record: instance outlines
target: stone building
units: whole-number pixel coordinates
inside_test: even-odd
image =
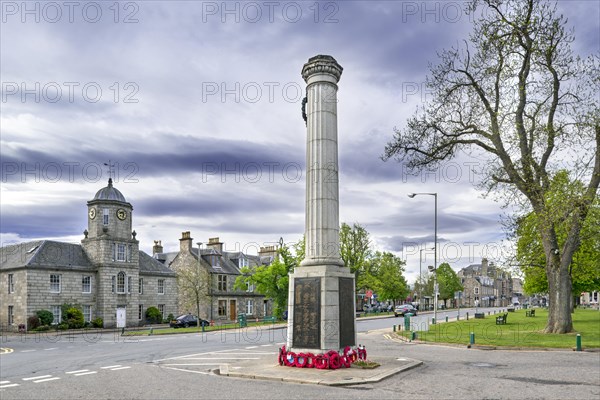
[[[61,304],[72,304],[81,307],[86,322],[102,317],[105,327],[136,326],[145,323],[145,310],[151,306],[157,307],[164,316],[177,311],[177,293],[176,274],[161,263],[139,249],[139,244],[132,226],[133,208],[109,178],[108,185],[97,192],[93,199],[87,202],[88,214],[88,225],[80,245],[47,240],[35,241],[2,247],[0,261],[0,302],[4,309],[0,314],[0,325],[14,328],[27,322],[27,318],[43,308],[54,313],[54,324],[62,321]]]
[[[269,264],[272,260],[276,253],[276,247],[262,248],[258,256],[248,255],[241,252],[229,252],[224,250],[223,244],[218,237],[210,238],[202,249],[200,245],[194,246],[190,231],[182,232],[179,251],[175,252],[164,252],[160,241],[155,241],[153,257],[178,274],[179,279],[178,313],[197,313],[196,290],[201,293],[198,298],[200,305],[200,318],[212,321],[235,321],[240,313],[246,314],[248,318],[261,318],[272,315],[272,301],[257,293],[252,286],[248,286],[244,289],[234,289],[236,278],[241,275],[241,268]]]
[[[460,270],[457,275],[458,275],[464,288],[461,298],[461,306],[467,306],[472,307],[476,306],[487,307],[503,307],[512,304],[513,292],[513,280],[509,273],[499,268],[485,258],[483,258],[480,264],[472,264]]]

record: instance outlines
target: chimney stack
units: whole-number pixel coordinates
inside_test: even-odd
[[[182,236],[180,240],[180,252],[191,252],[193,239],[191,238],[190,231],[184,231],[186,232],[182,232]]]
[[[163,253],[163,247],[161,243],[161,240],[154,240],[153,253],[153,255]]]

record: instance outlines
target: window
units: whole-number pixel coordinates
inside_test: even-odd
[[[158,282],[158,294],[164,294],[165,292],[164,281],[165,283],[164,279],[159,279]]]
[[[221,316],[227,316],[227,312],[226,314],[227,308],[227,300],[218,300],[218,315]]]
[[[127,278],[127,293],[131,294],[132,292],[132,278],[133,277],[129,276]]]
[[[254,314],[254,301],[252,300],[248,300],[246,306],[246,314],[250,315]]]
[[[116,289],[116,276],[114,276],[110,277],[112,278],[111,287],[111,292],[114,293],[115,293]]]
[[[165,305],[163,304],[158,304],[158,307],[157,307],[160,312],[160,313],[162,317],[163,318],[164,318],[165,312]]]
[[[126,245],[121,243],[118,243],[117,246],[117,251],[116,260],[119,261],[126,261],[125,253],[126,249]]]
[[[91,293],[91,276],[83,276],[82,279],[82,293]]]
[[[125,273],[123,272],[119,272],[117,276],[117,293],[125,293]]]
[[[14,307],[13,305],[9,305],[8,308],[8,324],[10,325],[14,324]]]
[[[227,289],[227,276],[225,275],[219,275],[217,276],[218,282],[218,290],[221,291],[226,291]]]
[[[254,292],[254,284],[250,282],[247,282],[247,290],[245,291],[250,292]]]
[[[138,283],[138,288],[139,294],[143,294],[143,286],[144,288],[143,282],[143,278],[140,277]]]
[[[54,293],[60,293],[61,289],[60,278],[61,276],[57,274],[51,274],[50,277],[50,291]]]
[[[92,316],[92,306],[90,305],[84,305],[83,308],[84,321],[87,322],[91,322]]]
[[[138,319],[141,320],[142,320],[144,314],[143,311],[143,304],[139,304],[138,307]]]
[[[9,294],[14,292],[14,278],[13,274],[8,274],[8,292]]]
[[[62,320],[61,317],[61,306],[59,305],[53,305],[51,310],[54,318],[52,324],[60,324]]]
[[[103,210],[103,223],[104,225],[108,225],[109,223],[109,209],[105,208]]]
[[[248,267],[249,265],[248,259],[244,256],[242,255],[239,260],[239,268]]]
[[[476,287],[474,289],[474,294],[479,294],[479,289],[480,288]]]

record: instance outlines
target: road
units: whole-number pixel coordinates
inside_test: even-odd
[[[259,354],[272,353],[275,361],[277,350],[285,341],[286,330],[244,330],[145,337],[125,339],[118,334],[57,336],[7,336],[2,338],[1,348],[10,348],[12,352],[0,355],[0,396],[3,400],[14,399],[157,399],[184,398],[237,399],[296,399],[315,398],[380,399],[395,398],[420,399],[443,398],[477,399],[484,398],[600,398],[600,385],[598,378],[600,359],[598,353],[581,353],[562,351],[485,351],[472,349],[404,343],[392,339],[390,326],[402,319],[393,317],[373,320],[358,320],[359,342],[366,345],[371,359],[381,356],[395,355],[423,360],[423,366],[387,379],[379,383],[342,388],[237,379],[218,376],[211,373],[219,364],[228,363],[234,367],[236,360],[254,357]]]

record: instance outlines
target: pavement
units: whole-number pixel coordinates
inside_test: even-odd
[[[377,362],[381,366],[371,369],[365,369],[355,366],[333,370],[329,369],[299,368],[279,365],[277,361],[277,353],[261,355],[258,359],[248,360],[241,360],[232,365],[222,365],[217,372],[220,376],[225,376],[249,379],[278,381],[333,386],[339,386],[375,383],[391,376],[424,364],[420,360],[398,357],[383,357],[369,358],[369,360]]]

